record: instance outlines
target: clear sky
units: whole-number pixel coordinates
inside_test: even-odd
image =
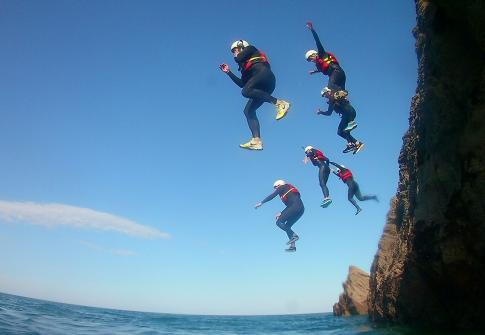
[[[205,314],[264,314],[328,312],[337,301],[350,264],[369,271],[398,179],[398,157],[416,84],[416,60],[412,30],[416,22],[413,0],[271,1],[250,0],[239,2],[225,0],[197,1],[46,1],[4,0],[0,2],[0,225],[0,288],[2,292],[71,303],[145,311]],[[278,82],[274,96],[290,100],[293,105],[286,119],[276,122],[273,106],[266,104],[258,110],[265,150],[257,153],[237,148],[250,137],[242,110],[246,102],[239,89],[217,66],[224,61],[237,70],[228,46],[241,37],[267,53]],[[339,116],[315,116],[316,107],[327,107],[319,93],[328,80],[320,74],[307,75],[314,67],[303,58],[306,51],[316,46],[304,22],[311,19],[325,47],[336,55],[347,74],[347,88],[357,113],[355,136],[365,142],[366,148],[355,156],[341,154],[345,141],[336,135]],[[327,210],[319,207],[322,197],[315,166],[303,164],[301,146],[312,145],[352,170],[364,193],[377,193],[382,201],[360,203],[364,211],[357,216],[346,198],[347,187],[332,175],[328,184],[334,202]],[[293,228],[300,236],[296,254],[284,253],[286,234],[275,226],[274,215],[285,207],[277,198],[255,211],[253,205],[271,193],[274,180],[285,179],[300,189],[306,212]]]

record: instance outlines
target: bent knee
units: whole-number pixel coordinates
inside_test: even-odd
[[[244,87],[241,91],[242,96],[246,98],[250,98],[250,93],[252,89],[253,88],[248,87]]]

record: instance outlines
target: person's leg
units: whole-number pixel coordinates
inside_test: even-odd
[[[253,138],[260,138],[260,126],[259,121],[256,114],[256,110],[264,103],[261,100],[249,99],[244,109],[244,113],[246,117],[249,128],[251,132]]]
[[[330,171],[330,169],[327,165],[323,164],[319,167],[319,181],[322,192],[325,198],[328,198],[329,196],[329,190],[326,184],[328,180]]]
[[[285,208],[282,212],[276,223],[278,227],[286,232],[289,239],[291,240],[295,234],[297,236],[291,228],[294,223],[300,218],[304,210],[303,206],[293,205]]]
[[[352,136],[351,136],[349,132],[344,130],[347,126],[349,121],[349,117],[348,117],[347,113],[343,113],[342,116],[341,120],[338,126],[337,133],[340,137],[344,138],[348,143],[355,143],[356,141],[356,139]]]
[[[279,228],[286,232],[288,237],[290,241],[293,236],[294,232],[288,227],[286,225],[287,220],[292,217],[291,216],[293,211],[292,211],[291,207],[286,207],[281,213],[280,217],[277,219],[276,224]]]
[[[378,199],[376,195],[362,195],[358,183],[354,181],[355,185],[355,196],[359,201],[363,201],[372,200],[378,201]]]
[[[333,70],[329,76],[328,86],[331,90],[335,90],[337,91],[341,90],[345,90],[346,76],[344,71],[339,67],[338,67]]]
[[[361,209],[353,198],[355,194],[356,190],[356,185],[355,180],[354,182],[352,178],[348,180],[347,179],[346,183],[348,186],[348,199],[357,210],[357,212],[356,214],[361,211]]]
[[[295,246],[295,242],[299,240],[299,236],[293,231],[292,232],[291,228],[295,222],[296,223],[303,214],[304,212],[304,207],[302,203],[298,204],[294,204],[292,207],[291,213],[287,218],[285,225],[285,232],[286,230],[289,238],[289,241],[286,243],[291,246],[285,251],[294,251],[296,250]]]
[[[253,75],[244,86],[241,92],[244,97],[257,100],[264,102],[275,104],[277,103],[277,99],[271,95],[275,88],[276,81],[274,75],[270,70],[263,68],[259,70],[254,69],[254,74]]]

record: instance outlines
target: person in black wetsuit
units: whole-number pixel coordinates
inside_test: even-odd
[[[290,247],[285,251],[292,252],[296,251],[295,242],[300,238],[291,228],[304,213],[304,208],[299,191],[293,186],[282,180],[278,180],[273,184],[275,191],[263,200],[255,205],[256,209],[274,198],[278,195],[286,207],[282,212],[277,214],[276,219],[276,225],[287,233],[289,240],[287,243]]]
[[[307,61],[315,63],[317,70],[310,71],[309,73],[312,74],[320,72],[329,77],[329,80],[327,85],[331,90],[340,91],[342,95],[346,96],[347,92],[345,90],[346,76],[344,70],[341,68],[339,63],[334,55],[324,49],[317,34],[314,29],[312,22],[307,22],[306,26],[311,32],[314,38],[318,50],[310,50],[306,52],[305,57]]]
[[[274,104],[277,110],[276,119],[279,120],[285,116],[290,107],[290,103],[286,101],[277,99],[271,95],[275,88],[276,81],[267,58],[265,54],[244,40],[235,41],[231,46],[231,50],[239,67],[241,74],[241,79],[232,73],[228,65],[224,63],[220,65],[220,69],[230,77],[235,84],[242,88],[241,92],[243,96],[249,99],[245,107],[244,111],[252,136],[250,141],[240,145],[241,148],[253,150],[262,150],[263,146],[260,134],[260,125],[255,111],[265,102]]]
[[[360,201],[374,200],[378,202],[378,199],[376,195],[362,195],[358,183],[354,180],[353,175],[351,171],[345,167],[334,162],[329,162],[339,169],[331,171],[340,178],[348,187],[348,199],[356,209],[355,216],[363,210],[358,206],[356,202],[353,198],[354,196]]]
[[[316,149],[311,146],[304,147],[304,150],[306,155],[303,161],[305,164],[310,160],[314,166],[317,166],[319,170],[318,176],[320,185],[324,198],[322,202],[321,207],[325,208],[329,206],[332,201],[329,195],[329,190],[326,184],[328,180],[330,173],[329,160],[320,150]]]
[[[326,112],[318,109],[317,114],[321,115],[330,116],[333,111],[341,115],[341,120],[338,127],[337,134],[347,141],[347,147],[342,151],[345,153],[352,151],[354,155],[359,152],[364,147],[364,143],[355,139],[350,133],[358,124],[354,121],[357,113],[346,97],[339,96],[335,91],[325,87],[322,91],[322,96],[328,99],[329,106]]]

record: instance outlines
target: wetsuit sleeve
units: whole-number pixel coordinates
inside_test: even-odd
[[[255,47],[250,45],[250,46],[245,47],[235,58],[235,61],[240,65],[244,63],[251,58],[252,55],[258,52],[258,51]]]
[[[341,170],[342,171],[347,170],[346,168],[342,166],[337,163],[330,161],[330,165],[331,164],[335,166]]]
[[[276,189],[274,192],[261,201],[262,205],[263,204],[271,200],[276,197],[279,193],[279,189]]]
[[[238,77],[231,71],[230,70],[227,74],[235,84],[242,88],[244,85],[242,80]]]
[[[320,57],[324,57],[325,53],[326,53],[315,30],[312,29],[311,31],[315,41],[317,48],[319,56]]]
[[[329,104],[328,108],[326,112],[319,112],[319,114],[329,116],[331,115],[334,109],[334,103],[330,102],[329,103]]]

